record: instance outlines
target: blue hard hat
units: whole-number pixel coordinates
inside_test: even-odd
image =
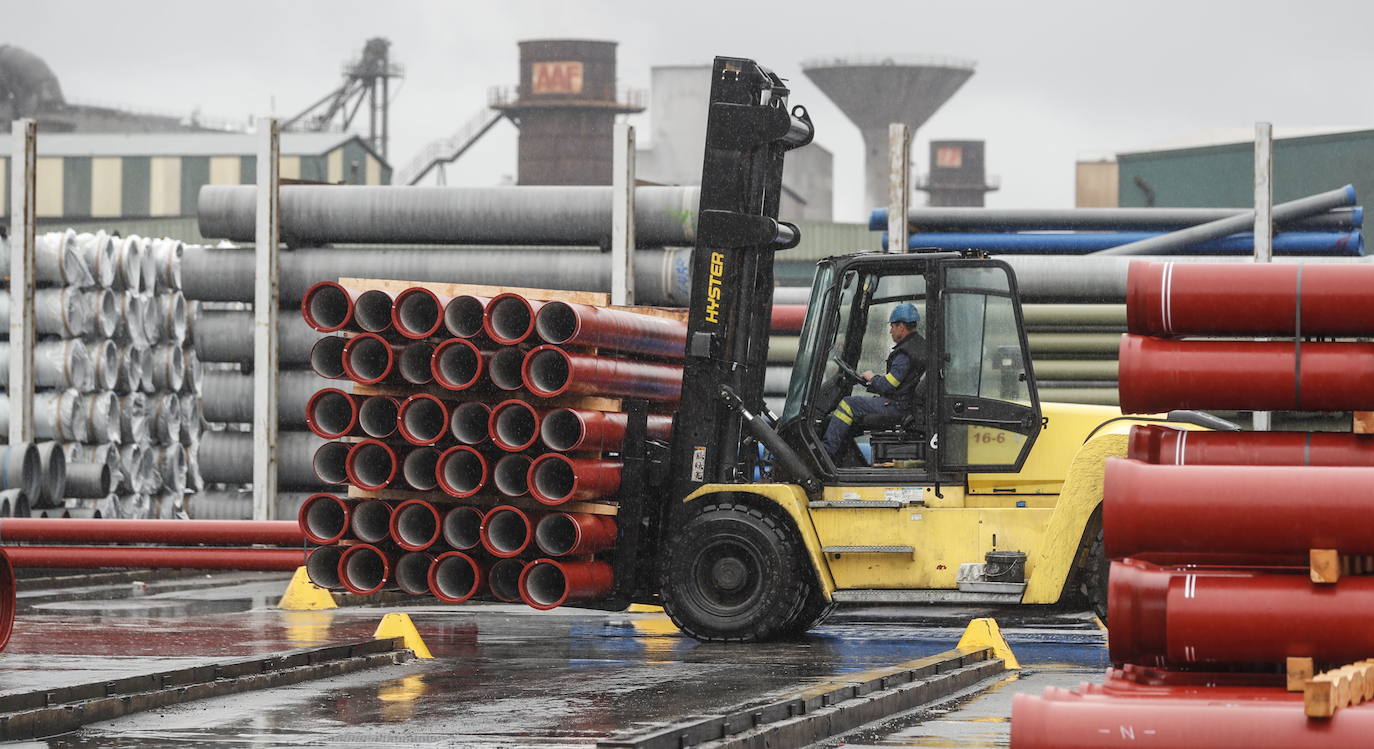
[[[920,313],[916,306],[910,303],[903,303],[896,306],[892,311],[889,318],[889,323],[895,323],[900,322],[910,326],[919,323],[921,318]]]

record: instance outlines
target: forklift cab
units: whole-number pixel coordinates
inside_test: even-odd
[[[1013,274],[1004,262],[952,253],[855,254],[820,261],[779,431],[832,484],[890,484],[948,483],[967,473],[1015,472],[1023,465],[1042,423]],[[912,395],[898,403],[898,412],[857,420],[851,431],[853,442],[832,458],[821,444],[821,435],[842,397],[861,392],[859,372],[871,370],[881,377],[894,342],[887,332],[890,312],[903,302],[913,304],[922,314],[912,333],[924,351],[924,372]]]

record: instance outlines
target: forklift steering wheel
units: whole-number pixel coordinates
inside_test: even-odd
[[[832,361],[837,365],[839,374],[855,383],[864,383],[863,377],[850,365],[837,355],[832,357]]]

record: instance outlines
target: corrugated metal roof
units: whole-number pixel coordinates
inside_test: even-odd
[[[252,156],[257,154],[257,135],[249,133],[142,133],[120,134],[40,133],[37,152],[42,156],[224,156],[231,155]],[[350,141],[358,141],[368,152],[372,151],[359,135],[347,133],[282,133],[281,138],[281,154],[286,155],[323,155]],[[0,135],[0,156],[9,156],[14,150],[13,135]],[[381,162],[387,163],[374,153]]]

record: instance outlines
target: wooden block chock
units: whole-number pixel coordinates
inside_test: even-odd
[[[1304,711],[1309,718],[1327,718],[1332,716],[1337,709],[1355,705],[1374,699],[1374,659],[1358,662],[1319,673],[1303,683]],[[1292,662],[1311,659],[1289,659],[1290,677],[1292,677]]]
[[[1304,691],[1304,684],[1314,676],[1314,660],[1309,657],[1287,657],[1286,662],[1287,673],[1286,686],[1287,691],[1294,692]]]
[[[1357,411],[1353,413],[1353,433],[1374,433],[1374,411]]]
[[[1341,572],[1341,560],[1337,551],[1333,549],[1310,549],[1309,554],[1310,578],[1313,583],[1324,584],[1329,584],[1338,582]]]

